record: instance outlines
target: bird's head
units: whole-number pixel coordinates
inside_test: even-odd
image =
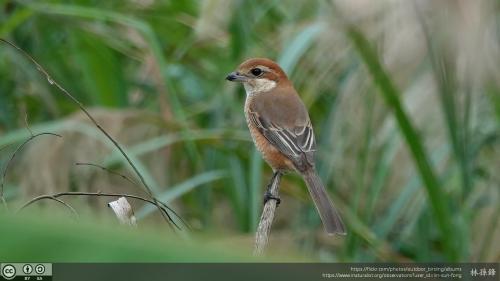
[[[244,85],[247,95],[259,94],[273,90],[276,86],[288,85],[289,81],[285,73],[277,63],[269,59],[263,58],[253,58],[247,60],[240,64],[236,71],[230,73],[226,78],[227,80],[235,82],[240,82]]]

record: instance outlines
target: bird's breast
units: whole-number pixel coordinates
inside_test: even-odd
[[[252,97],[248,97],[245,103],[245,115],[247,124],[252,138],[255,145],[259,151],[262,155],[265,161],[275,170],[293,170],[294,168],[292,161],[277,149],[276,149],[274,145],[270,143],[250,119],[250,105],[252,101]]]

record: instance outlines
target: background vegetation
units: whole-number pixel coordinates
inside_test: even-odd
[[[311,1],[232,1],[228,0],[180,1],[133,0],[123,1],[3,1],[0,13],[0,37],[10,39],[35,57],[59,82],[88,107],[101,125],[124,146],[156,195],[190,223],[195,242],[240,246],[239,253],[251,252],[252,238],[262,206],[262,190],[272,172],[253,148],[243,116],[244,90],[223,78],[247,57],[268,57],[278,61],[290,77],[310,111],[319,145],[316,164],[350,230],[346,237],[327,237],[301,180],[293,175],[286,176],[281,188],[282,200],[271,238],[272,252],[284,256],[297,254],[319,261],[499,261],[500,112],[500,6],[498,1],[373,1],[359,0]],[[16,147],[30,136],[25,119],[33,132],[56,132],[64,137],[42,136],[28,144],[12,163],[5,179],[5,196],[10,212],[35,195],[66,191],[145,193],[121,178],[91,167],[74,166],[76,162],[92,162],[133,177],[129,166],[98,130],[23,57],[5,44],[0,47],[0,158],[3,170]],[[20,224],[8,216],[1,219],[13,228],[3,238],[18,237],[18,233],[40,233],[48,248],[59,245],[58,233],[66,231],[76,245],[86,237],[90,249],[109,245],[110,235],[95,235],[100,226],[115,223],[104,199],[75,198],[66,200],[96,226],[67,228],[53,222]],[[169,233],[151,207],[134,204],[140,232]],[[206,252],[187,254],[174,251],[165,259],[148,243],[142,255],[132,251],[137,260],[177,260],[205,260]],[[75,251],[47,252],[48,257],[70,260],[123,260],[111,254],[101,255],[83,248]],[[0,256],[22,258],[35,254],[27,248],[19,252],[5,246],[8,240],[1,239]],[[29,208],[59,215],[72,216],[57,203],[47,202]],[[139,236],[124,234],[124,243],[135,249],[145,243]],[[170,242],[174,236],[165,234]]]

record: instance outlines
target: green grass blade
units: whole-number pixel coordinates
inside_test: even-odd
[[[231,173],[232,183],[229,187],[232,199],[233,207],[236,211],[238,217],[238,221],[240,228],[244,231],[249,231],[250,229],[248,213],[249,213],[249,205],[247,200],[248,196],[248,189],[247,184],[245,180],[245,171],[243,166],[240,160],[237,157],[233,156],[229,158],[229,169]]]
[[[18,27],[18,26],[22,24],[27,20],[33,15],[33,10],[25,8],[20,8],[15,10],[14,10],[13,14],[9,16],[9,18],[5,21],[4,21],[0,27],[0,37],[5,37]]]
[[[309,47],[313,44],[314,40],[320,33],[324,29],[324,25],[320,23],[315,23],[308,26],[301,31],[289,44],[285,44],[285,46],[288,46],[282,53],[279,58],[278,62],[284,71],[289,74],[293,71],[298,61]]]
[[[349,37],[367,67],[387,105],[391,108],[401,131],[412,154],[414,160],[427,192],[430,204],[435,215],[441,234],[441,240],[444,245],[446,251],[447,257],[450,261],[456,261],[460,260],[454,239],[454,229],[446,197],[435,174],[422,144],[421,138],[415,129],[403,107],[399,98],[400,94],[384,69],[371,45],[361,32],[351,26],[346,30]]]
[[[133,17],[116,12],[106,10],[74,5],[37,3],[31,3],[27,6],[37,11],[48,14],[55,14],[104,21],[109,21],[128,26],[135,29],[141,33],[148,44],[152,52],[159,67],[161,75],[169,94],[167,98],[174,115],[182,126],[182,134],[189,136],[190,132],[186,122],[186,114],[182,105],[170,80],[168,74],[168,65],[162,50],[161,44],[151,26],[146,22]],[[188,153],[191,159],[198,163],[201,158],[196,146],[193,142],[186,142]]]
[[[260,153],[254,148],[253,152],[251,156],[251,161],[249,185],[250,189],[249,191],[250,197],[250,205],[249,203],[250,210],[249,214],[250,218],[251,231],[253,231],[257,228],[257,224],[259,219],[259,215],[261,210],[264,186],[262,185],[266,184],[262,181],[262,159]]]
[[[219,139],[245,141],[251,141],[246,130],[228,132],[228,130],[212,129],[207,130],[192,130],[190,134],[186,135],[181,133],[174,133],[149,139],[141,143],[131,146],[127,151],[132,155],[139,156],[171,145],[179,142],[214,139]],[[103,161],[105,166],[113,165],[121,161],[121,156],[118,152],[114,152]]]
[[[210,171],[195,176],[185,181],[170,188],[165,192],[157,196],[157,199],[165,203],[167,203],[178,198],[197,187],[201,186],[204,184],[218,180],[227,176],[226,172],[222,171]],[[147,205],[137,211],[136,214],[137,218],[140,219],[145,217],[158,209],[154,206],[150,205]]]

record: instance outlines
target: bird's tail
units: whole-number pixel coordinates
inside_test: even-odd
[[[346,234],[345,227],[339,213],[337,211],[328,195],[322,182],[314,168],[311,168],[302,173],[302,176],[308,188],[310,194],[314,202],[323,223],[325,229],[328,234]]]

